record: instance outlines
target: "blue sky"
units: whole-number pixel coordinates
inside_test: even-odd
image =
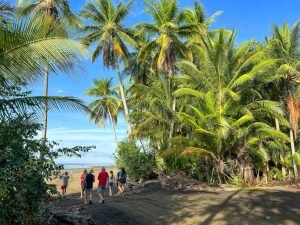
[[[300,1],[298,0],[229,0],[203,0],[202,2],[208,16],[217,11],[223,11],[222,15],[218,17],[212,28],[216,28],[223,27],[229,29],[235,28],[238,32],[237,42],[240,43],[248,39],[255,39],[261,42],[266,35],[270,35],[273,24],[281,24],[286,21],[291,25],[295,23],[300,17]],[[69,147],[77,145],[95,145],[97,148],[93,151],[83,155],[82,159],[60,159],[59,162],[67,163],[86,164],[95,164],[99,165],[108,164],[113,164],[113,155],[115,147],[111,125],[107,124],[106,128],[99,128],[94,125],[85,114],[72,112],[49,112],[49,123],[48,138],[59,142],[62,147]],[[55,75],[50,78],[49,91],[49,95],[61,95],[74,96],[82,99],[88,103],[92,100],[84,95],[85,91],[92,86],[93,79],[109,77],[114,77],[117,79],[115,71],[105,70],[100,59],[93,65],[89,60],[82,62],[85,71],[80,73],[75,77],[66,76],[62,74],[58,76]],[[143,21],[150,21],[149,16],[145,14],[142,1],[137,1],[124,25],[128,26]],[[118,140],[123,140],[126,136],[126,123],[121,115],[117,127]],[[78,12],[86,1],[84,0],[70,0],[73,11]],[[38,95],[43,95],[43,82],[41,79],[33,88],[33,94]],[[179,0],[180,7],[192,7],[194,0]]]

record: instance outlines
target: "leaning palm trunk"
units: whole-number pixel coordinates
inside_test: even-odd
[[[48,112],[48,104],[46,100],[44,104],[43,119],[42,136],[42,143],[45,147],[46,144],[47,132]],[[47,97],[48,97],[48,87],[49,71],[48,64],[46,64],[45,74],[44,81],[44,96]],[[43,151],[41,152],[40,153],[40,160],[42,160],[44,159],[44,155]]]
[[[125,114],[125,118],[128,124],[128,134],[129,136],[132,132],[131,125],[129,121],[129,113],[126,99],[124,89],[122,80],[119,66],[118,60],[116,60],[116,65],[119,82],[119,85],[122,101],[124,109]]]
[[[279,156],[280,158],[281,165],[282,171],[282,175],[285,180],[286,177],[286,173],[287,175],[286,168],[285,155],[284,150],[280,150]],[[275,119],[275,123],[277,132],[278,131],[280,131],[280,126],[279,121],[276,117]]]
[[[294,130],[290,129],[290,136],[291,146],[292,156],[292,160],[294,172],[295,179],[297,182],[298,178],[298,170],[295,160],[295,151],[294,136],[293,131]]]
[[[116,147],[117,149],[118,143],[116,132],[115,123],[109,110],[108,114],[109,112],[109,116],[113,129],[114,136]]]

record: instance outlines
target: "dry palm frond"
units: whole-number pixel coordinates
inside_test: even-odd
[[[188,147],[180,154],[183,156],[187,156],[193,154],[205,154],[213,158],[214,159],[216,159],[216,156],[210,151],[202,148],[192,147]]]
[[[124,57],[124,53],[119,43],[115,43],[114,47],[114,51],[118,56],[119,58],[123,58]]]
[[[180,150],[177,148],[170,148],[164,151],[164,152],[159,155],[164,158],[165,158],[174,154],[178,154]]]

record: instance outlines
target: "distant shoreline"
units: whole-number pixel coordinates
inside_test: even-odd
[[[63,164],[59,163],[58,165],[64,166],[64,169],[80,169],[93,168],[110,167],[116,167],[116,165],[114,164],[104,164],[106,163],[102,164]]]

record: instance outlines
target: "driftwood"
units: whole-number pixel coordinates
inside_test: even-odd
[[[164,174],[160,174],[158,179],[162,187],[162,188],[178,190],[198,191],[213,190],[219,190],[223,189],[218,185],[216,184],[214,185],[210,185],[206,183],[201,182],[195,179],[191,179],[186,177],[181,174],[170,174],[168,175]]]
[[[58,209],[54,210],[50,213],[52,214],[48,221],[48,225],[95,225],[95,222],[90,218],[84,217],[74,213],[70,212],[66,210],[61,209]]]

